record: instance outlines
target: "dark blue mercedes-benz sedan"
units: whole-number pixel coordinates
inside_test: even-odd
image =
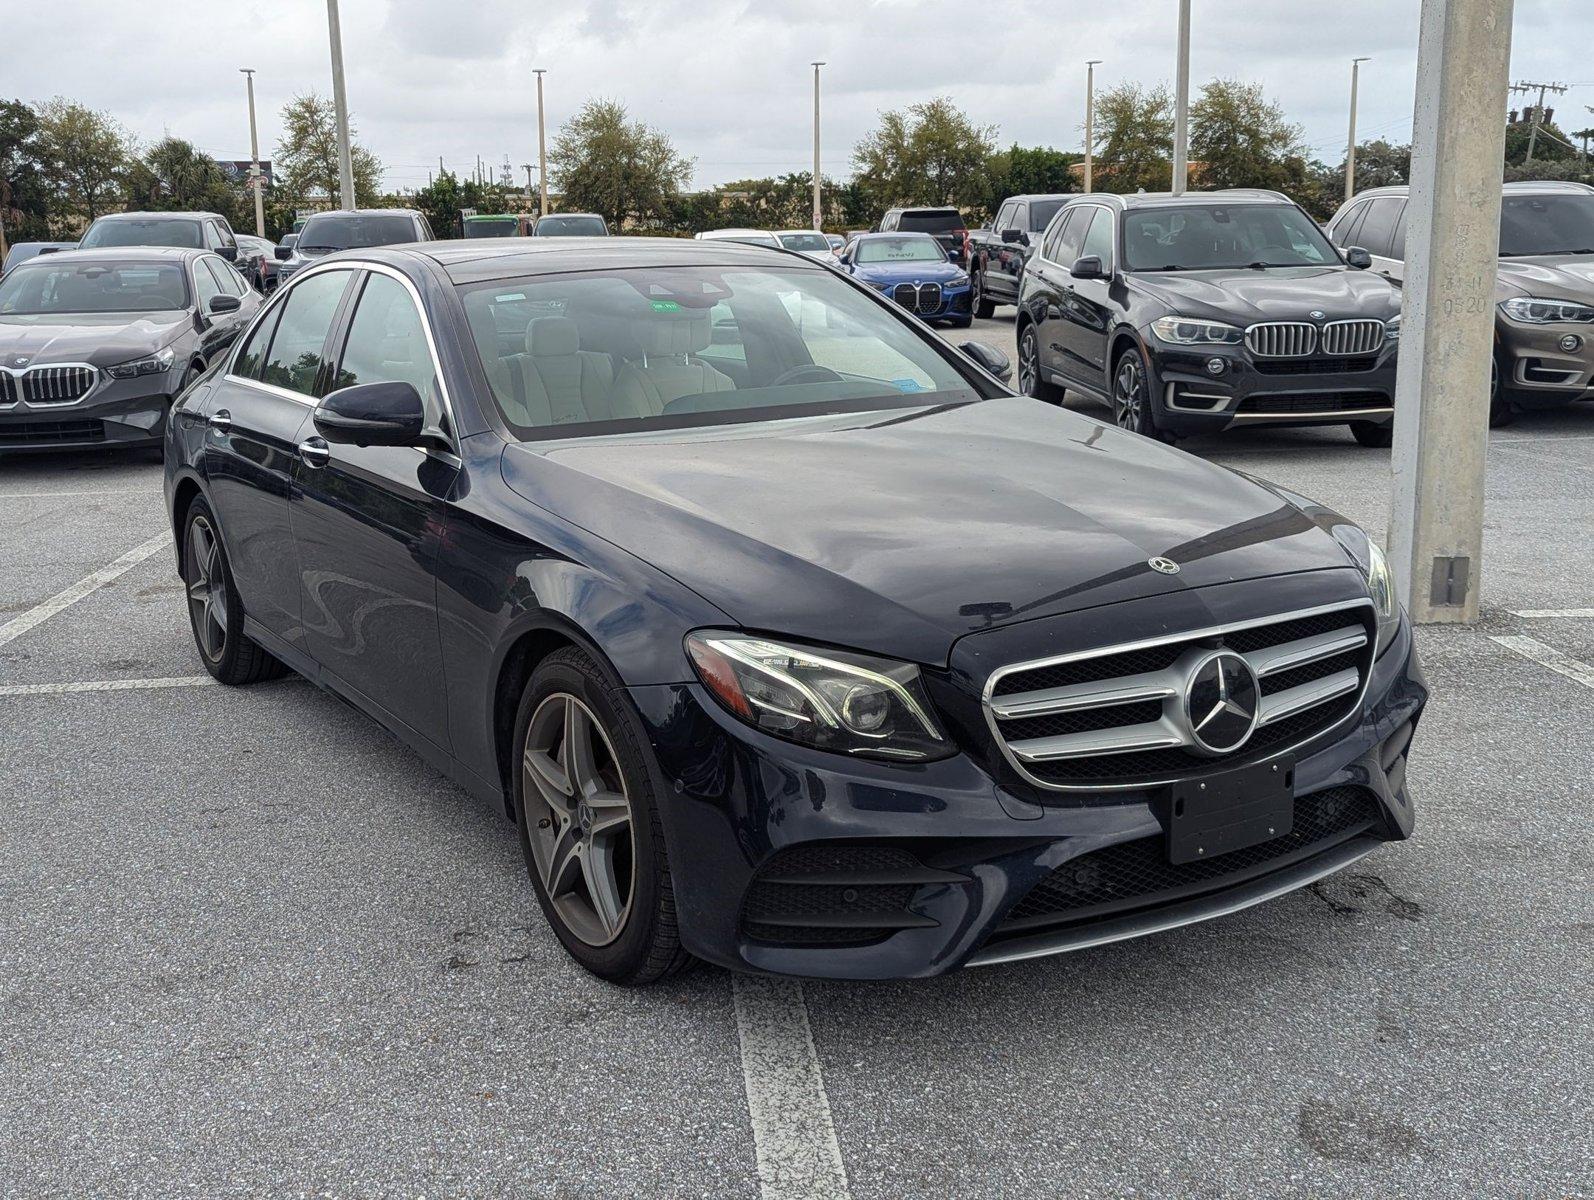
[[[849,978],[909,976],[1076,949],[1225,914],[1315,881],[1413,829],[1404,762],[1427,691],[1381,553],[1357,527],[1326,508],[1115,427],[1009,393],[993,351],[953,347],[877,293],[795,253],[725,242],[616,239],[422,245],[354,251],[317,261],[280,290],[227,356],[180,399],[167,433],[167,494],[197,649],[211,675],[241,685],[293,669],[353,703],[515,822],[538,898],[557,936],[582,966],[615,983],[646,983],[696,957],[739,968]]]

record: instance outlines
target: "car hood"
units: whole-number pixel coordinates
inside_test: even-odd
[[[55,363],[86,363],[101,368],[156,352],[192,326],[192,318],[185,310],[115,314],[19,314],[0,316],[0,365],[15,367],[20,356],[28,358],[27,366]]]
[[[696,591],[744,627],[859,648],[925,663],[943,663],[953,641],[968,632],[1124,600],[1265,576],[1347,566],[1352,561],[1329,530],[1344,519],[1182,452],[1083,416],[1013,396],[973,404],[509,446],[501,459],[504,479],[521,496],[628,550]],[[1160,574],[1147,561],[1160,555],[1182,565],[1178,574]]]
[[[1526,258],[1504,258],[1499,261],[1498,280],[1501,299],[1524,296],[1594,303],[1594,255],[1557,255]]]
[[[858,264],[855,269],[856,276],[865,282],[880,283],[915,282],[945,282],[963,274],[962,269],[950,262],[917,261],[917,262]]]
[[[1262,321],[1307,321],[1311,312],[1322,312],[1327,320],[1362,318],[1388,320],[1401,310],[1400,290],[1382,275],[1343,266],[1149,273],[1137,272],[1129,275],[1130,286],[1157,299],[1179,315],[1215,320],[1242,327]]]

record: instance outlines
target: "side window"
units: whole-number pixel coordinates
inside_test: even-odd
[[[1114,256],[1113,251],[1113,215],[1105,209],[1097,208],[1082,245],[1080,257],[1094,256],[1100,259],[1104,269],[1109,272],[1113,269]]]
[[[1404,197],[1380,197],[1371,203],[1368,214],[1357,233],[1357,242],[1372,254],[1386,257],[1390,256],[1395,228],[1405,205]]]
[[[407,382],[413,385],[425,403],[430,423],[440,426],[443,411],[437,381],[422,319],[409,292],[399,282],[384,274],[369,273],[353,313],[332,387],[341,388],[376,382]]]
[[[211,300],[222,293],[222,289],[213,274],[209,271],[206,260],[202,258],[194,262],[193,269],[197,310],[202,314],[208,313]]]
[[[284,305],[278,304],[270,310],[251,332],[241,348],[233,363],[231,373],[240,377],[250,379],[259,379],[266,353]]]
[[[1015,206],[1011,219],[1011,223],[1003,228],[1015,228],[1021,230],[1028,230],[1028,205],[1020,204]]]
[[[222,293],[241,297],[244,293],[243,281],[234,269],[223,260],[208,256],[203,261]]]
[[[1409,205],[1402,209],[1395,230],[1389,257],[1404,261],[1409,212]]]
[[[1073,208],[1063,210],[1055,219],[1046,234],[1043,243],[1042,256],[1049,261],[1060,264],[1061,245],[1069,224],[1080,210]]]
[[[1081,248],[1088,228],[1095,214],[1101,210],[1093,206],[1083,206],[1073,211],[1074,215],[1065,229],[1061,231],[1055,262],[1067,270],[1081,255]]]
[[[316,379],[323,363],[327,336],[352,273],[348,271],[330,271],[312,276],[293,286],[285,301],[260,377],[263,382],[310,397],[314,395]]]
[[[880,228],[882,232],[894,231],[897,226],[897,212],[891,211],[886,214],[882,220]]]
[[[222,248],[227,242],[219,226],[214,221],[208,221],[204,223],[205,238],[205,248],[214,250]]]
[[[1002,205],[992,225],[993,230],[999,235],[1002,231],[1014,227],[1012,220],[1013,211],[1015,206],[1010,202]]]
[[[1342,248],[1357,244],[1353,239],[1357,226],[1366,213],[1369,202],[1363,201],[1355,204],[1336,221],[1330,231],[1330,237],[1334,244]]]

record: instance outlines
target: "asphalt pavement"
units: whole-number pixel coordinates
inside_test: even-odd
[[[293,678],[242,690],[200,683],[151,456],[52,456],[0,461],[0,1113],[0,1196],[758,1196],[1557,1197],[1594,1195],[1594,902],[1594,534],[1594,404],[1520,421],[1491,435],[1481,624],[1418,631],[1433,696],[1410,758],[1418,832],[1319,885],[1222,920],[1074,955],[902,984],[751,983],[706,967],[642,992],[601,985],[568,962],[538,913],[512,829],[350,708]],[[1382,535],[1388,518],[1389,455],[1331,429],[1244,432],[1183,443],[1186,449],[1319,498]],[[1014,350],[1006,308],[967,336]]]

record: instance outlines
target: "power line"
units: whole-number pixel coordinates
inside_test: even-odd
[[[1555,82],[1528,82],[1524,81],[1510,85],[1509,91],[1514,94],[1538,91],[1538,105],[1532,109],[1529,141],[1524,161],[1524,166],[1532,162],[1540,125],[1544,117],[1546,93],[1564,94],[1571,85]]]

